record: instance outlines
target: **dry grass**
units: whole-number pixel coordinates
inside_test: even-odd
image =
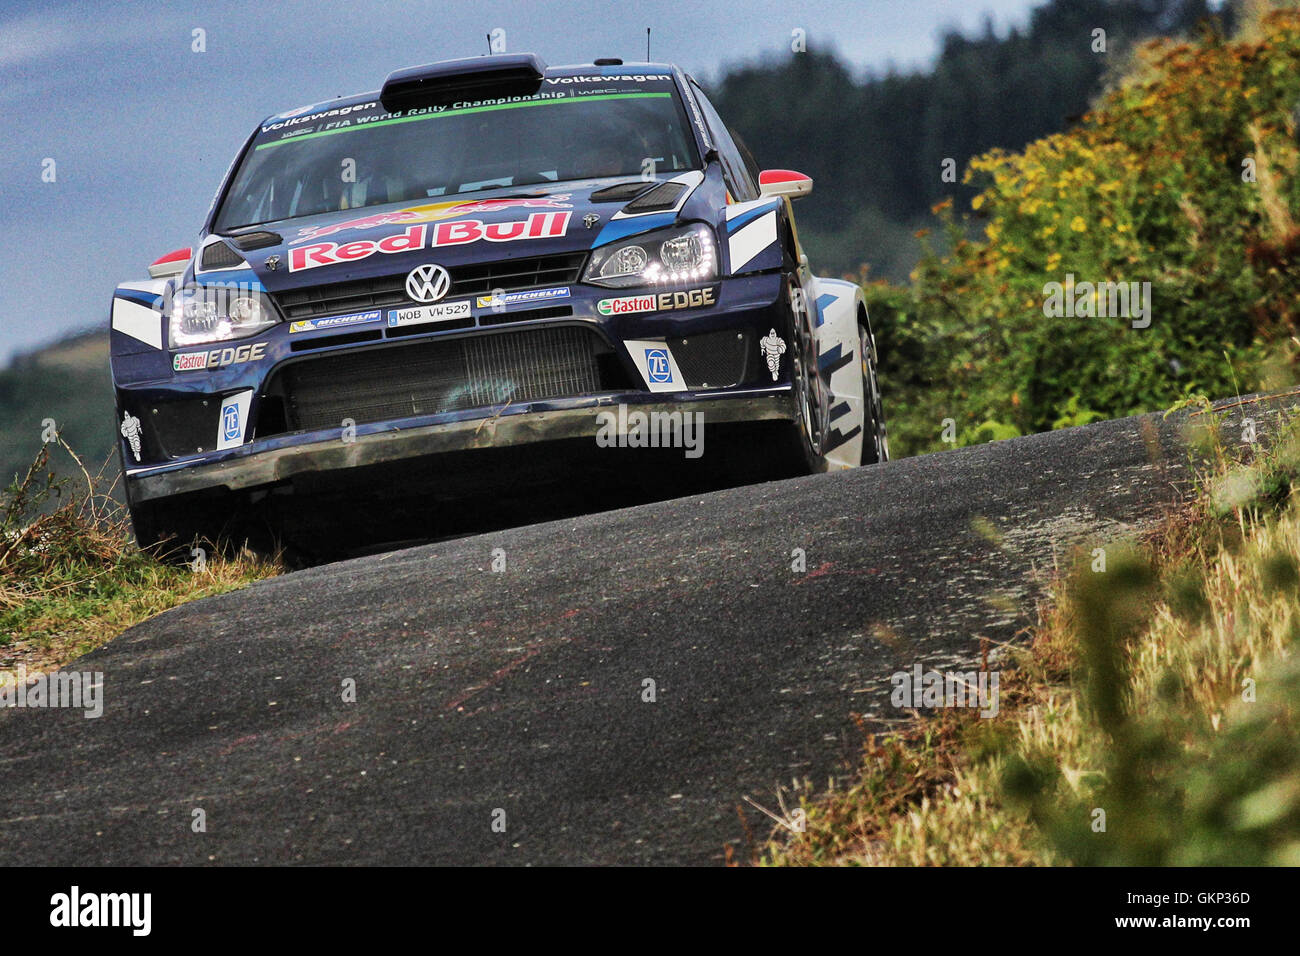
[[[92,475],[67,445],[63,446],[78,467],[75,477],[59,477],[50,470],[48,446],[39,453],[24,477],[9,487],[0,499],[0,672],[24,664],[29,673],[54,669],[110,640],[124,630],[164,610],[190,600],[235,589],[283,570],[277,562],[260,559],[247,552],[230,558],[214,554],[186,564],[141,552],[131,538],[128,514],[111,498],[118,470],[108,464]]]
[[[807,822],[803,834],[777,827],[757,860],[769,865],[1289,864],[1300,862],[1300,679],[1293,653],[1300,630],[1300,509],[1291,497],[1300,469],[1300,442],[1293,431],[1269,455],[1248,466],[1233,465],[1221,452],[1197,499],[1145,541],[1107,547],[1107,571],[1098,574],[1082,560],[1056,585],[1027,646],[1014,652],[1002,675],[1001,713],[989,721],[965,712],[941,712],[883,740],[867,737],[860,771],[848,787],[799,797]]]

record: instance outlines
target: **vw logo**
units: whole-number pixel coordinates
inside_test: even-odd
[[[428,303],[437,302],[447,294],[451,285],[451,279],[447,270],[437,264],[425,264],[417,267],[408,274],[405,285],[407,295],[414,301]]]

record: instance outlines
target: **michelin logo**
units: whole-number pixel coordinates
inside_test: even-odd
[[[766,337],[760,339],[759,344],[760,352],[764,357],[774,382],[779,378],[780,359],[787,349],[786,345],[773,328]]]
[[[482,308],[490,308],[497,309],[514,305],[568,298],[570,294],[569,288],[565,287],[507,293],[500,293],[477,297],[477,307]]]
[[[141,461],[141,436],[142,432],[140,420],[127,411],[120,427],[120,434],[127,440],[136,463]]]
[[[296,321],[290,325],[290,334],[312,331],[318,331],[347,326],[366,324],[379,321],[381,314],[379,309],[367,312],[321,318]]]

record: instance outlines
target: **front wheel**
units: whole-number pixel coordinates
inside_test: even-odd
[[[822,450],[825,439],[826,399],[817,368],[816,345],[812,328],[812,319],[806,304],[806,296],[791,279],[787,284],[787,299],[792,319],[792,340],[790,344],[791,373],[796,402],[798,422],[792,433],[793,457],[798,474],[806,474],[825,471],[827,466]]]
[[[860,463],[865,465],[889,461],[889,449],[877,371],[877,358],[874,337],[865,321],[859,321],[858,326],[860,360],[864,401],[863,424],[863,436]]]

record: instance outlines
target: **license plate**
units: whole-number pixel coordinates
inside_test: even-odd
[[[471,300],[462,300],[454,302],[442,303],[398,310],[389,310],[388,315],[388,327],[392,328],[410,325],[439,322],[469,317],[471,313]]]

